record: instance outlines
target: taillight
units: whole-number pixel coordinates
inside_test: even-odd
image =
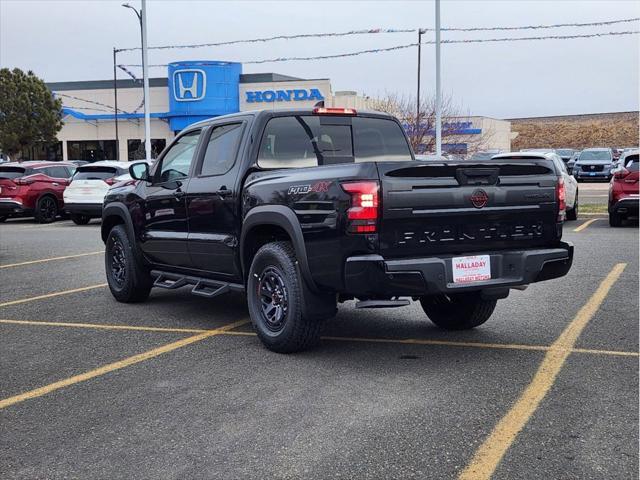
[[[379,202],[379,186],[377,181],[362,181],[360,182],[350,182],[341,184],[342,188],[351,195],[351,205],[347,212],[347,217],[349,221],[348,231],[352,233],[375,233],[377,229],[378,210]]]
[[[562,177],[559,177],[556,189],[556,194],[558,205],[558,221],[564,221],[566,217],[566,190],[564,180]]]
[[[29,185],[33,184],[35,180],[25,177],[21,177],[23,178],[17,178],[12,181],[17,185]]]
[[[116,183],[117,181],[115,177],[110,178],[104,179],[104,182],[111,186],[112,185]]]
[[[317,107],[313,109],[313,114],[336,115],[356,115],[356,110],[351,108],[326,107]]]
[[[625,168],[623,167],[615,172],[613,176],[617,179],[623,179],[627,176],[628,176],[630,172]]]

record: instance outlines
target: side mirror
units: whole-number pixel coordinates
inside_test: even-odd
[[[147,164],[143,162],[134,164],[129,167],[129,172],[132,178],[138,180],[147,181],[150,179],[149,168]]]

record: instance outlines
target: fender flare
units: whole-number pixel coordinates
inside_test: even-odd
[[[137,251],[137,249],[135,233],[132,221],[127,207],[123,203],[116,202],[110,203],[103,208],[102,217],[101,235],[103,242],[106,242],[109,233],[106,229],[106,224],[105,220],[109,217],[117,216],[122,219],[130,239]]]
[[[248,212],[244,219],[240,239],[240,256],[241,266],[243,274],[248,270],[249,266],[244,264],[245,248],[247,237],[255,226],[272,225],[280,227],[288,234],[292,242],[300,269],[303,277],[307,283],[308,287],[314,292],[318,292],[319,290],[312,277],[308,262],[305,243],[301,227],[297,217],[291,208],[281,205],[264,205],[255,207]]]

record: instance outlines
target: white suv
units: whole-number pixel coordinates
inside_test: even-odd
[[[65,211],[77,225],[85,225],[93,218],[101,217],[104,198],[111,186],[119,182],[131,180],[128,167],[137,162],[99,161],[78,167],[69,185],[64,192],[64,201]]]

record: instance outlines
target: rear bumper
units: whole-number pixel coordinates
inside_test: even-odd
[[[626,197],[628,198],[622,198],[612,205],[609,206],[609,212],[611,213],[628,216],[638,216],[639,212],[639,203],[640,199],[638,198]]]
[[[571,267],[573,258],[573,245],[568,242],[561,242],[557,248],[487,252],[478,252],[482,255],[490,255],[491,263],[491,280],[469,284],[453,284],[453,276],[451,258],[459,255],[444,255],[435,257],[389,260],[377,255],[354,256],[347,259],[345,269],[345,285],[348,294],[358,297],[418,296],[467,291],[484,291],[488,293],[502,291],[510,288],[559,277],[566,275]]]
[[[102,216],[102,204],[90,203],[69,203],[64,205],[64,209],[66,213],[71,214],[85,215],[98,218]]]
[[[0,199],[0,216],[29,216],[33,214],[33,209],[27,208],[20,202],[14,200],[8,199]]]

